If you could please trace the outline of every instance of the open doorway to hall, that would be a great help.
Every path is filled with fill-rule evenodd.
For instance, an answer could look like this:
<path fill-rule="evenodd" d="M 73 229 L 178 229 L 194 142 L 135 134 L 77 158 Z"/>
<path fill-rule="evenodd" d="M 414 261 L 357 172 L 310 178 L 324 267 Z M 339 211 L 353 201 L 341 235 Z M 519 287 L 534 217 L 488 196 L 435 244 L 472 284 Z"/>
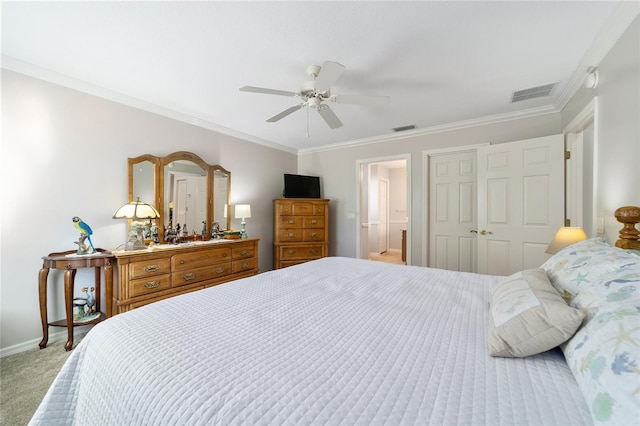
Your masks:
<path fill-rule="evenodd" d="M 358 251 L 359 258 L 398 264 L 409 264 L 409 246 L 408 242 L 410 209 L 409 196 L 409 170 L 410 159 L 407 155 L 358 161 L 358 168 L 359 222 L 357 240 L 359 242 Z"/>

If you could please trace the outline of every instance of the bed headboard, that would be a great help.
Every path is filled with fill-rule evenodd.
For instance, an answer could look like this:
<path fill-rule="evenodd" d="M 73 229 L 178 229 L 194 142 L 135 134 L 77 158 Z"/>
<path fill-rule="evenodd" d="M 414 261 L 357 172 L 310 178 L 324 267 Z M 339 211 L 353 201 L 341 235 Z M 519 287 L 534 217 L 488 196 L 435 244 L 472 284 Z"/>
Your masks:
<path fill-rule="evenodd" d="M 619 232 L 619 238 L 615 244 L 618 248 L 640 250 L 640 231 L 636 228 L 636 224 L 640 222 L 640 207 L 634 206 L 619 207 L 615 212 L 615 216 L 618 221 L 624 225 L 622 229 Z"/>

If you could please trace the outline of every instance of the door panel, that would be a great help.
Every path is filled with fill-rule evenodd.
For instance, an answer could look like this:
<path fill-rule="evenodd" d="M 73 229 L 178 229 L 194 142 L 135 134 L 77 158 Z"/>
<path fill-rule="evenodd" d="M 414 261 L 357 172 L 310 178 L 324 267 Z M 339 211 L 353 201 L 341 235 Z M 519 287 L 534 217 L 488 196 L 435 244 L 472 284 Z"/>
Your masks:
<path fill-rule="evenodd" d="M 563 134 L 478 148 L 478 250 L 478 272 L 495 275 L 508 275 L 520 270 L 539 267 L 547 257 L 544 252 L 555 233 L 563 225 L 564 213 L 564 145 Z"/>
<path fill-rule="evenodd" d="M 476 178 L 476 156 L 474 151 L 467 151 L 431 156 L 429 160 L 429 183 L 430 187 L 429 196 L 429 266 L 451 270 L 471 272 L 475 272 L 476 266 L 476 247 L 474 235 L 470 232 L 476 229 L 476 207 L 477 203 Z"/>

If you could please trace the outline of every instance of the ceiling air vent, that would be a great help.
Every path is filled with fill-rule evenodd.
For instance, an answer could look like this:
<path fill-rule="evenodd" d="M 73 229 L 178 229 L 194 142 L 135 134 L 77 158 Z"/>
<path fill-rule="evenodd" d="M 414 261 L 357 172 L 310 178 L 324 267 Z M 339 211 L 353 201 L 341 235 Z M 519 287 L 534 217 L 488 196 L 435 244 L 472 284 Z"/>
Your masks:
<path fill-rule="evenodd" d="M 521 101 L 526 100 L 542 97 L 549 96 L 557 85 L 557 83 L 553 83 L 521 90 L 513 92 L 512 98 L 511 102 L 513 103 Z"/>
<path fill-rule="evenodd" d="M 411 130 L 415 129 L 417 127 L 414 125 L 407 125 L 403 126 L 394 128 L 391 129 L 395 132 L 400 132 L 404 131 Z"/>

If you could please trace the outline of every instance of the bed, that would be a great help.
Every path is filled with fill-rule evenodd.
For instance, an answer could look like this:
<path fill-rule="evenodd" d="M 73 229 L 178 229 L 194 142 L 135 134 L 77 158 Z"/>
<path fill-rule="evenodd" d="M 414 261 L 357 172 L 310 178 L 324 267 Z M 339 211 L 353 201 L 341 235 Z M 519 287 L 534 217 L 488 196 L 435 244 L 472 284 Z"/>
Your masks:
<path fill-rule="evenodd" d="M 239 424 L 254 425 L 450 425 L 540 425 L 637 424 L 640 414 L 640 291 L 640 257 L 632 251 L 640 249 L 635 223 L 640 222 L 640 208 L 630 206 L 621 219 L 625 220 L 623 248 L 611 246 L 599 238 L 586 240 L 559 251 L 538 269 L 500 277 L 335 257 L 325 258 L 171 298 L 118 315 L 95 326 L 71 354 L 32 419 L 30 424 L 163 425 Z"/>

